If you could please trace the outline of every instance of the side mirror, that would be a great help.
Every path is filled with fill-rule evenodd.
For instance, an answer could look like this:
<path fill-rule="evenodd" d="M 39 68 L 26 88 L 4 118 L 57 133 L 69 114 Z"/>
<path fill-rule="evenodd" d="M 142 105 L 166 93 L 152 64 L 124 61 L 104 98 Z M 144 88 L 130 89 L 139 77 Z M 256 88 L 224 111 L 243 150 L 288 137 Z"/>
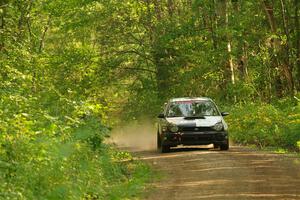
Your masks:
<path fill-rule="evenodd" d="M 162 113 L 158 115 L 158 118 L 165 118 L 165 115 Z"/>
<path fill-rule="evenodd" d="M 226 116 L 230 114 L 227 112 L 221 112 L 222 117 L 223 116 Z"/>

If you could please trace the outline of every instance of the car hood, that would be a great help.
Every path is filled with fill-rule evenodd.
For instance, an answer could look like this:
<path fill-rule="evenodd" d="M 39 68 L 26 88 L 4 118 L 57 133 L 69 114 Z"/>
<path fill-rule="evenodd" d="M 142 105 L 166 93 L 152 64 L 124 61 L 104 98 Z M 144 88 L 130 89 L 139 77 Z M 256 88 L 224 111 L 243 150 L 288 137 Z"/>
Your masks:
<path fill-rule="evenodd" d="M 176 124 L 178 126 L 198 127 L 209 127 L 213 126 L 217 123 L 222 121 L 224 125 L 224 123 L 225 123 L 222 117 L 223 116 L 205 116 L 205 119 L 184 119 L 184 117 L 178 117 L 166 118 L 166 120 L 170 123 Z"/>

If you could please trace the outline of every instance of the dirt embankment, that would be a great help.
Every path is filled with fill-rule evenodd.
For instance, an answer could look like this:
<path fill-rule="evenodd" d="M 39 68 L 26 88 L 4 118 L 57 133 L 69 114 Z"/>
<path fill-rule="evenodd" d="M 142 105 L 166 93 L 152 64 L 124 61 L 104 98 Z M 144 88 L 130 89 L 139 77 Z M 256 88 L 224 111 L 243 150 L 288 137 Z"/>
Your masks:
<path fill-rule="evenodd" d="M 221 199 L 236 200 L 264 199 L 273 200 L 285 199 L 289 200 L 294 199 L 300 199 L 300 159 L 295 156 L 289 156 L 270 153 L 242 147 L 231 147 L 229 151 L 224 151 L 214 150 L 207 148 L 181 148 L 173 149 L 170 153 L 164 154 L 158 153 L 155 149 L 156 131 L 151 123 L 147 125 L 129 126 L 114 132 L 113 140 L 120 146 L 129 148 L 138 157 L 153 166 L 153 168 L 161 173 L 163 178 L 152 184 L 152 188 L 144 199 L 151 200 L 189 200 L 200 199 L 217 200 Z"/>

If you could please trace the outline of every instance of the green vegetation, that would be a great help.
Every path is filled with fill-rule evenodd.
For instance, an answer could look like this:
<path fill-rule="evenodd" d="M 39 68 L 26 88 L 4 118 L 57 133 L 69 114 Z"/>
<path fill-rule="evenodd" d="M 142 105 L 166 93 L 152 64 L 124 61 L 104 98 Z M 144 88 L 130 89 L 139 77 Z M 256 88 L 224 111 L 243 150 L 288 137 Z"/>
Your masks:
<path fill-rule="evenodd" d="M 109 128 L 114 122 L 107 117 L 112 107 L 109 98 L 113 92 L 106 83 L 102 60 L 96 46 L 92 46 L 95 41 L 94 21 L 88 13 L 96 14 L 97 9 L 103 10 L 96 1 L 4 1 L 0 2 L 0 133 L 0 199 L 131 199 L 142 192 L 144 185 L 151 173 L 147 166 L 132 159 L 128 153 L 119 152 L 104 144 L 103 140 L 110 132 Z"/>
<path fill-rule="evenodd" d="M 62 142 L 57 139 L 44 138 L 44 141 L 27 142 L 23 141 L 18 141 L 18 147 L 11 147 L 9 151 L 13 154 L 8 159 L 8 155 L 1 155 L 2 159 L 0 163 L 1 170 L 0 177 L 1 188 L 0 189 L 0 199 L 99 199 L 131 199 L 135 197 L 143 191 L 145 182 L 150 178 L 150 169 L 142 163 L 135 161 L 120 162 L 124 159 L 132 159 L 128 153 L 123 153 L 119 156 L 120 153 L 108 147 L 102 147 L 97 150 L 92 150 L 90 146 L 85 143 L 77 141 Z"/>
<path fill-rule="evenodd" d="M 249 145 L 255 145 L 261 148 L 270 147 L 274 147 L 296 151 L 300 150 L 299 141 L 300 143 L 300 103 L 296 106 L 292 106 L 286 101 L 282 102 L 283 108 L 279 105 L 274 105 L 262 103 L 249 103 L 247 106 L 243 105 L 237 105 L 231 108 L 231 114 L 227 120 L 230 126 L 231 139 L 235 142 L 242 144 Z"/>
<path fill-rule="evenodd" d="M 261 146 L 276 146 L 289 149 L 297 149 L 300 140 L 299 115 L 300 67 L 300 0 L 252 1 L 230 0 L 100 0 L 0 0 L 0 194 L 0 198 L 9 199 L 96 199 L 106 198 L 111 199 L 130 198 L 140 191 L 150 172 L 143 164 L 134 162 L 117 162 L 123 160 L 122 156 L 115 158 L 117 152 L 102 143 L 104 139 L 115 125 L 130 120 L 135 120 L 145 116 L 154 118 L 160 111 L 164 102 L 171 97 L 186 96 L 209 96 L 228 109 L 232 114 L 228 119 L 231 129 L 231 136 L 236 142 Z"/>

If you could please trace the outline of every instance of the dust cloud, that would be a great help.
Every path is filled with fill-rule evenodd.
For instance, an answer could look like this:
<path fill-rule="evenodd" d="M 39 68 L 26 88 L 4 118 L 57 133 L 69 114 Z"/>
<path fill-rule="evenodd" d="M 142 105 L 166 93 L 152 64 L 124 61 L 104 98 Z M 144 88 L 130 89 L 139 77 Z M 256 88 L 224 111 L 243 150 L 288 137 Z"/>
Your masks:
<path fill-rule="evenodd" d="M 125 125 L 121 125 L 116 127 L 112 130 L 111 136 L 108 141 L 109 143 L 113 143 L 117 145 L 118 147 L 123 148 L 129 148 L 133 150 L 154 150 L 156 147 L 156 133 L 157 133 L 154 122 L 152 122 L 149 120 L 144 120 L 141 122 L 135 122 L 129 123 Z"/>

